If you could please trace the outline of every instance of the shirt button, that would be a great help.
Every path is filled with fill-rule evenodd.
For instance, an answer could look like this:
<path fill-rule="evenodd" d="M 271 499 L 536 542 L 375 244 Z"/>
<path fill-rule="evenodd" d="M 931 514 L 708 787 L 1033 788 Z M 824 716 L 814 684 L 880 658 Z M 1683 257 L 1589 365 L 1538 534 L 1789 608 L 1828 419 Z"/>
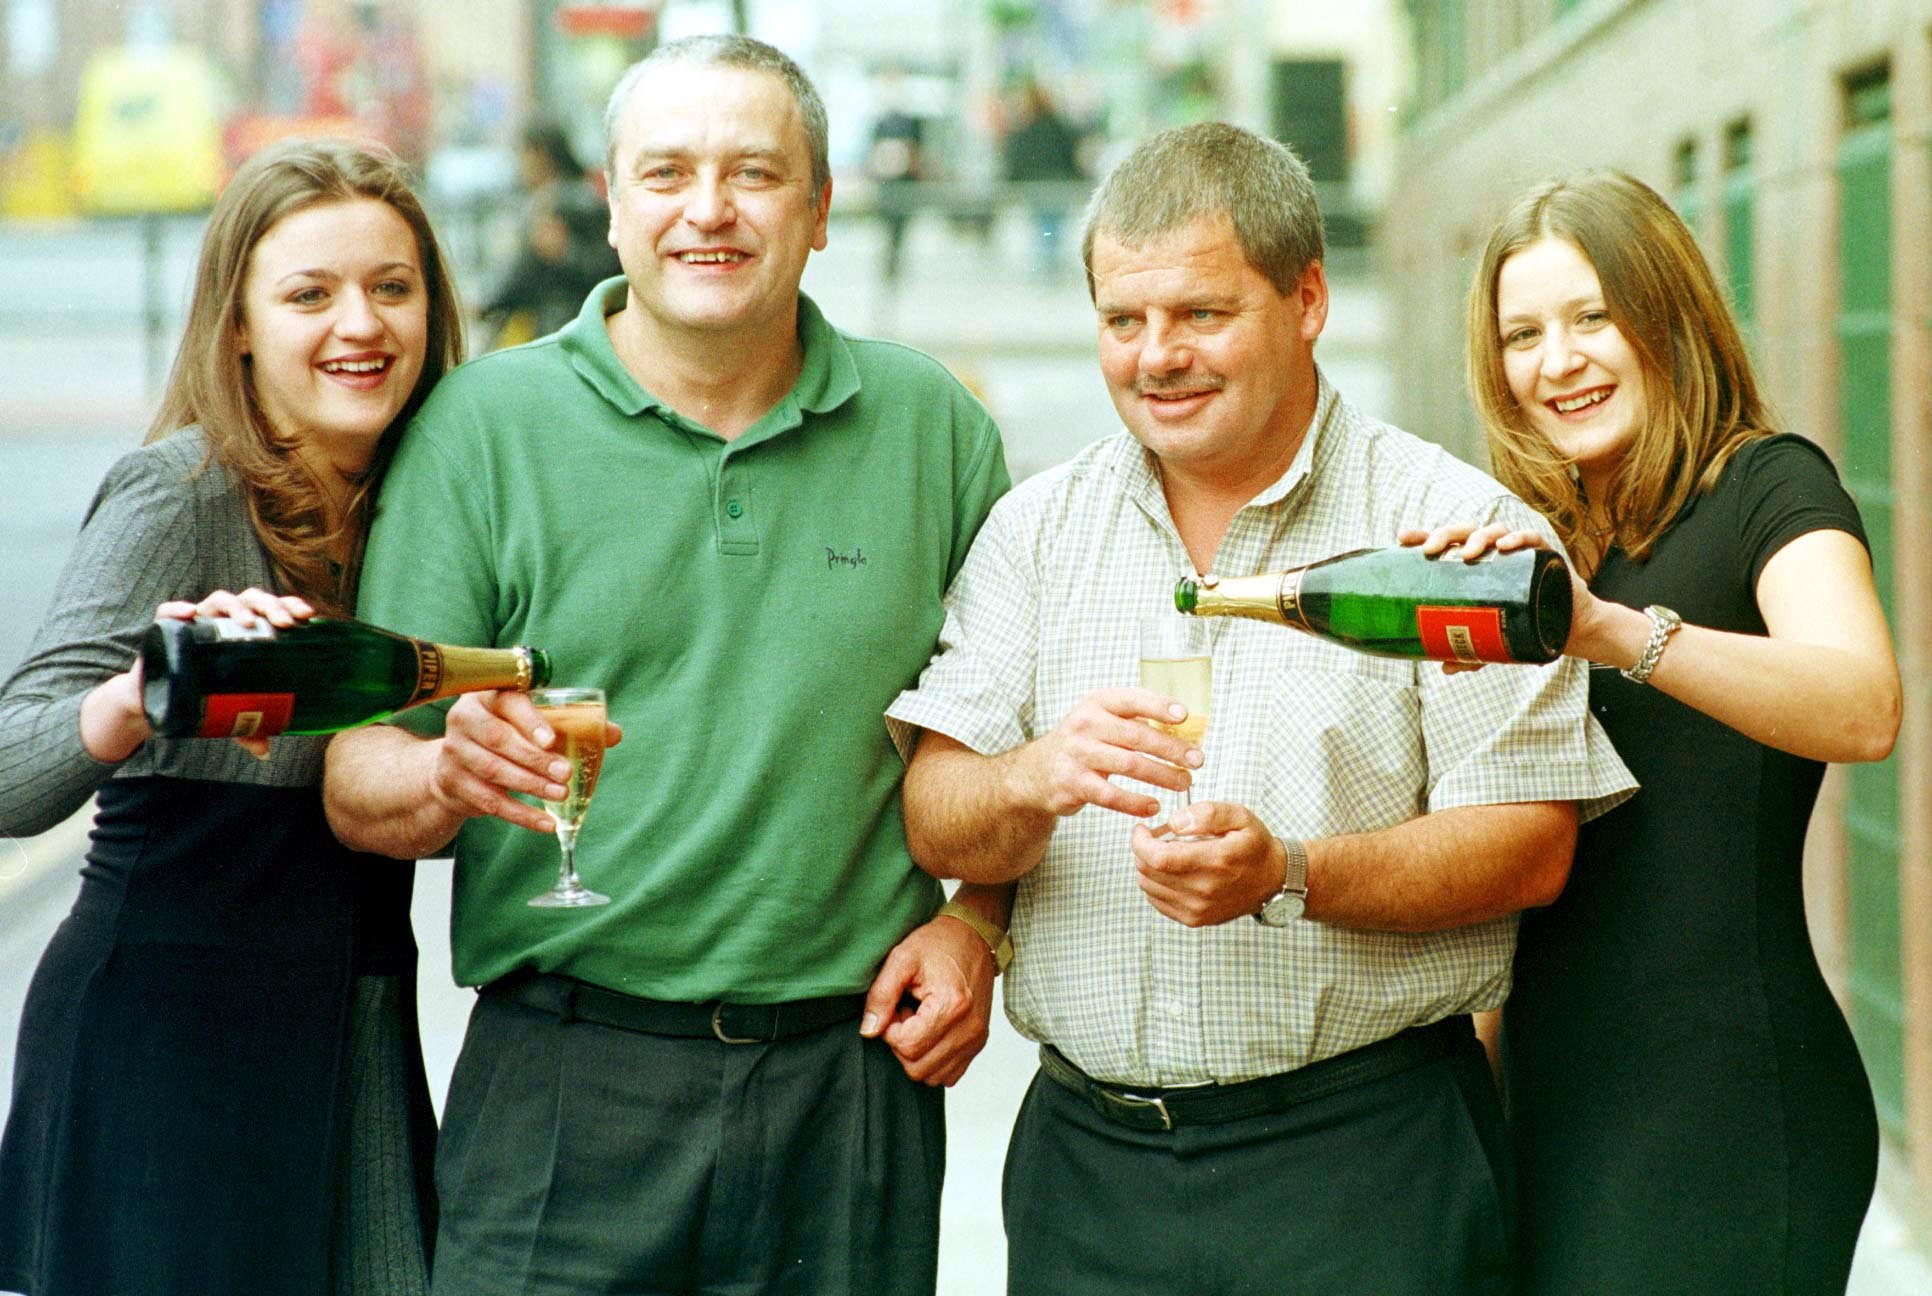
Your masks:
<path fill-rule="evenodd" d="M 1187 1019 L 1188 1011 L 1186 1004 L 1179 1000 L 1170 1000 L 1165 1006 L 1165 1012 L 1171 1018 L 1178 1021 Z"/>
<path fill-rule="evenodd" d="M 741 503 L 735 499 L 727 502 L 726 511 L 729 517 L 733 519 L 737 519 L 741 517 L 743 512 L 743 507 Z"/>

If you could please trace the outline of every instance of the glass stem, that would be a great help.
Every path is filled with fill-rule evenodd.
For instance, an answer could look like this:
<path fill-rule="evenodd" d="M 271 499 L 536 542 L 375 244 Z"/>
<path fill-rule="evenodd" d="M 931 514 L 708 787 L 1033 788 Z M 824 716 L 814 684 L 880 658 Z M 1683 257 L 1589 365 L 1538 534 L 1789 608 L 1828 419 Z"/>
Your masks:
<path fill-rule="evenodd" d="M 561 850 L 561 859 L 558 889 L 564 891 L 574 891 L 581 888 L 575 865 L 575 853 L 577 833 L 576 829 L 559 824 L 556 830 Z"/>

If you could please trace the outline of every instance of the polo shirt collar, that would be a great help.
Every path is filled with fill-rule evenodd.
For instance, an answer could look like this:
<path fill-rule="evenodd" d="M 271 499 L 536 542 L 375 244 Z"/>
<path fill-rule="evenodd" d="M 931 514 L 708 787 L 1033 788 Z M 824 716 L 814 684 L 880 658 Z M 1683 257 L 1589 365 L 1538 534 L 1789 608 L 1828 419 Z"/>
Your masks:
<path fill-rule="evenodd" d="M 790 392 L 746 435 L 760 440 L 800 424 L 803 412 L 823 414 L 836 409 L 857 394 L 861 384 L 849 341 L 826 320 L 815 303 L 801 292 L 797 320 L 803 353 L 801 370 Z M 559 341 L 574 370 L 613 406 L 629 417 L 650 411 L 669 421 L 688 422 L 637 382 L 617 356 L 606 325 L 606 317 L 624 307 L 628 282 L 620 275 L 602 283 L 590 293 L 579 315 L 560 332 Z"/>

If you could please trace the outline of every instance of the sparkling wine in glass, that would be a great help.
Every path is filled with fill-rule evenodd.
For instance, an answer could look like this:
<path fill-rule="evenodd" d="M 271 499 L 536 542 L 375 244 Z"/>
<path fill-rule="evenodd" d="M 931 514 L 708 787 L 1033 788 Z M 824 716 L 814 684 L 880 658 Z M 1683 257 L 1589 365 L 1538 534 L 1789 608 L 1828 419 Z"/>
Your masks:
<path fill-rule="evenodd" d="M 1145 615 L 1140 622 L 1140 685 L 1175 698 L 1188 708 L 1186 717 L 1180 722 L 1149 721 L 1156 727 L 1198 747 L 1204 738 L 1211 712 L 1211 647 L 1205 623 L 1171 612 Z M 1191 805 L 1191 788 L 1179 792 L 1179 806 Z"/>
<path fill-rule="evenodd" d="M 534 907 L 580 907 L 607 904 L 610 898 L 583 887 L 576 870 L 576 845 L 579 830 L 593 795 L 604 755 L 607 712 L 603 690 L 592 688 L 547 688 L 532 691 L 531 698 L 545 722 L 556 733 L 561 752 L 571 764 L 563 801 L 542 800 L 554 825 L 562 856 L 558 880 L 552 888 L 528 901 Z"/>

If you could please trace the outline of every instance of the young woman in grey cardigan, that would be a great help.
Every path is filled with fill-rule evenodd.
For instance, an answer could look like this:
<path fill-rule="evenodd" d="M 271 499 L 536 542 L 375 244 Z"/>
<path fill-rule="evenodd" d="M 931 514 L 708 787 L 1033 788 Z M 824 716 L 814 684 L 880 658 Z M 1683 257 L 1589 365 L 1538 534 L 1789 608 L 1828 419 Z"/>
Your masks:
<path fill-rule="evenodd" d="M 245 163 L 217 202 L 202 247 L 186 331 L 148 444 L 112 467 L 90 510 L 45 624 L 0 696 L 0 832 L 41 832 L 98 797 L 80 896 L 41 959 L 22 1014 L 12 1104 L 0 1150 L 0 1288 L 41 1296 L 120 1292 L 159 1296 L 422 1292 L 435 1216 L 427 1156 L 434 1131 L 415 1027 L 409 866 L 348 852 L 329 834 L 319 804 L 324 739 L 170 740 L 153 737 L 141 712 L 136 642 L 155 616 L 226 615 L 281 624 L 351 606 L 373 485 L 399 431 L 432 384 L 461 358 L 461 316 L 437 241 L 396 159 L 380 146 L 311 140 L 276 147 Z"/>

